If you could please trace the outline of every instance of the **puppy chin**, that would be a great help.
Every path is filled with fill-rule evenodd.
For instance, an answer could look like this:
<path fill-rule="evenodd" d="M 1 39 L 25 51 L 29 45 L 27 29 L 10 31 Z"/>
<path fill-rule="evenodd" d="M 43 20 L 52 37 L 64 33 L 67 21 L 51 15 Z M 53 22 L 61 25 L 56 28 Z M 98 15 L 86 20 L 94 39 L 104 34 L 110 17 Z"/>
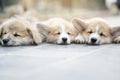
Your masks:
<path fill-rule="evenodd" d="M 2 46 L 5 47 L 16 46 L 20 45 L 18 44 L 17 44 L 14 42 L 10 42 L 6 44 L 2 43 Z"/>
<path fill-rule="evenodd" d="M 2 44 L 3 47 L 7 47 L 14 46 L 13 44 Z M 16 44 L 16 46 L 17 46 L 17 45 Z"/>
<path fill-rule="evenodd" d="M 94 46 L 98 45 L 100 45 L 102 44 L 98 41 L 94 43 L 90 41 L 85 42 L 89 45 L 96 45 Z"/>
<path fill-rule="evenodd" d="M 62 45 L 69 45 L 71 43 L 69 39 L 65 42 L 61 40 L 59 40 L 58 39 L 57 44 Z"/>
<path fill-rule="evenodd" d="M 69 45 L 71 43 L 69 42 L 57 42 L 58 45 Z"/>
<path fill-rule="evenodd" d="M 69 45 L 71 43 L 56 43 L 59 45 Z"/>
<path fill-rule="evenodd" d="M 88 46 L 89 45 L 97 46 L 102 44 L 99 43 L 89 43 L 87 41 Z"/>
<path fill-rule="evenodd" d="M 2 41 L 2 46 L 7 47 L 9 47 L 12 46 L 10 47 L 14 46 L 27 45 L 31 43 L 24 43 L 12 41 L 8 42 L 7 44 L 4 44 Z"/>

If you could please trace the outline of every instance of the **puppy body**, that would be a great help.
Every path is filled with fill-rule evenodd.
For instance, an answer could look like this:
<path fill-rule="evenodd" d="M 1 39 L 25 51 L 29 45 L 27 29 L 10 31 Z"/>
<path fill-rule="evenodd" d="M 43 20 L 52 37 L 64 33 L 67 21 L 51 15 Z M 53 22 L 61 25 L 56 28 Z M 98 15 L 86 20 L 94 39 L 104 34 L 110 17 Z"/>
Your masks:
<path fill-rule="evenodd" d="M 84 20 L 76 18 L 77 19 L 73 19 L 73 21 L 72 21 L 74 25 L 79 31 L 80 32 L 76 38 L 76 43 L 84 43 L 96 45 L 100 44 L 111 43 L 112 41 L 112 32 L 111 34 L 112 29 L 111 26 L 106 23 L 105 20 L 104 20 L 101 18 L 95 18 L 88 20 Z"/>
<path fill-rule="evenodd" d="M 53 18 L 51 19 L 50 19 L 44 22 L 43 23 L 47 25 L 48 27 L 49 25 L 49 33 L 47 37 L 46 41 L 50 43 L 63 44 L 71 44 L 69 43 L 74 42 L 75 34 L 75 30 L 72 24 L 72 23 L 69 22 L 61 18 Z"/>
<path fill-rule="evenodd" d="M 1 40 L 1 44 L 4 46 L 8 46 L 23 45 L 34 44 L 38 44 L 42 42 L 42 38 L 39 34 L 36 26 L 32 24 L 28 21 L 19 17 L 19 19 L 17 16 L 16 18 L 12 18 L 6 21 L 1 25 L 0 30 Z"/>

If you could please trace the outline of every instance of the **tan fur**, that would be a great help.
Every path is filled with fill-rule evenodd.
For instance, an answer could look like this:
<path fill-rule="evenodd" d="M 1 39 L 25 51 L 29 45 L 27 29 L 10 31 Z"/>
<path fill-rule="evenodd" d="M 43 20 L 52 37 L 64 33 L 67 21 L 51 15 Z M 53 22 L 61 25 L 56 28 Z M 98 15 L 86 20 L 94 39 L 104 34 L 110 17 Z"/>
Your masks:
<path fill-rule="evenodd" d="M 22 15 L 24 12 L 22 5 L 18 4 L 14 5 L 13 5 L 6 8 L 6 17 L 10 17 L 16 15 Z"/>
<path fill-rule="evenodd" d="M 86 43 L 88 43 L 90 35 L 93 33 L 95 33 L 99 35 L 99 40 L 98 44 L 111 43 L 112 42 L 112 38 L 111 31 L 112 30 L 110 25 L 107 24 L 104 20 L 97 18 L 92 19 L 88 20 L 86 20 L 86 21 L 81 19 L 75 18 L 74 20 L 73 18 L 73 23 L 76 28 L 81 30 L 79 30 L 81 34 L 81 36 L 83 36 L 85 44 Z M 76 43 L 83 43 L 83 40 L 79 39 L 76 39 Z M 98 27 L 99 28 L 97 32 L 96 31 L 96 27 Z M 103 33 L 102 34 L 102 35 L 99 34 Z"/>
<path fill-rule="evenodd" d="M 1 40 L 5 39 L 6 38 L 11 40 L 10 44 L 9 41 L 7 45 L 6 43 L 6 46 L 17 45 L 24 45 L 28 44 L 26 45 L 31 44 L 39 44 L 41 41 L 39 34 L 36 27 L 32 26 L 30 23 L 23 19 L 15 18 L 11 18 L 10 20 L 6 21 L 1 25 L 0 31 L 1 35 L 0 33 L 1 37 Z M 19 36 L 14 36 L 16 34 Z M 3 42 L 1 42 L 2 44 L 3 45 L 4 45 Z"/>
<path fill-rule="evenodd" d="M 69 22 L 61 18 L 55 18 L 51 19 L 47 20 L 49 21 L 42 22 L 47 25 L 48 25 L 50 29 L 49 33 L 47 37 L 47 40 L 46 41 L 50 43 L 57 43 L 58 40 L 60 36 L 61 33 L 62 35 L 62 26 L 64 29 L 66 34 L 67 33 L 68 33 L 70 40 L 70 42 L 74 42 L 74 38 L 76 34 L 75 35 L 75 30 L 72 24 Z M 60 33 L 60 34 L 59 35 L 59 33 Z"/>
<path fill-rule="evenodd" d="M 105 23 L 100 21 L 95 21 L 97 22 L 93 22 L 89 23 L 88 27 L 83 33 L 85 39 L 87 39 L 88 38 L 90 34 L 88 33 L 90 30 L 95 31 L 96 26 L 100 26 L 99 30 L 98 31 L 99 35 L 101 32 L 105 35 L 101 36 L 100 37 L 100 41 L 102 41 L 102 40 L 106 42 L 104 43 L 107 43 L 106 40 L 109 39 L 111 43 L 112 39 L 112 37 L 110 31 L 111 30 L 110 26 Z"/>
<path fill-rule="evenodd" d="M 20 0 L 20 2 L 25 12 L 26 11 L 27 11 L 33 8 L 35 8 L 36 4 L 37 6 L 38 0 Z"/>
<path fill-rule="evenodd" d="M 10 17 L 16 15 L 23 15 L 27 13 L 31 13 L 29 14 L 37 17 L 38 17 L 39 14 L 33 10 L 37 10 L 36 9 L 38 6 L 39 0 L 19 0 L 19 2 L 17 4 L 13 5 L 10 6 L 6 8 L 6 17 Z"/>

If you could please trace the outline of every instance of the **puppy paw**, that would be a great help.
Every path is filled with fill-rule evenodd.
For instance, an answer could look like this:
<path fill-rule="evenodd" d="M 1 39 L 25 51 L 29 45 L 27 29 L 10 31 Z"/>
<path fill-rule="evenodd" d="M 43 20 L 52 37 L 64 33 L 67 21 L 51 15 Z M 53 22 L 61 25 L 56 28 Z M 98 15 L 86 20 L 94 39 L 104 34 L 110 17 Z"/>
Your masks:
<path fill-rule="evenodd" d="M 120 36 L 116 38 L 112 41 L 115 43 L 120 43 Z"/>
<path fill-rule="evenodd" d="M 77 36 L 75 39 L 75 43 L 77 44 L 81 44 L 85 43 L 85 41 L 83 37 L 81 36 Z"/>

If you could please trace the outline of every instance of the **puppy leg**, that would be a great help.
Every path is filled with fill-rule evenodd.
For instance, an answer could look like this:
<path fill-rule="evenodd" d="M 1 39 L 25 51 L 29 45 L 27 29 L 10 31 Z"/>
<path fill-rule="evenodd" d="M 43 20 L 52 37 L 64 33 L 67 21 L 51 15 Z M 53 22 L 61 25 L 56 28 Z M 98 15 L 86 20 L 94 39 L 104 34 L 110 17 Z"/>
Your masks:
<path fill-rule="evenodd" d="M 76 36 L 75 41 L 75 43 L 80 44 L 86 43 L 85 42 L 85 40 L 81 33 L 80 33 Z"/>
<path fill-rule="evenodd" d="M 120 36 L 116 38 L 112 41 L 115 43 L 120 43 Z"/>
<path fill-rule="evenodd" d="M 33 40 L 32 44 L 38 45 L 38 44 L 42 43 L 42 40 L 38 31 L 39 30 L 37 30 L 33 28 L 30 28 L 30 26 L 27 30 L 30 35 L 32 36 Z"/>

